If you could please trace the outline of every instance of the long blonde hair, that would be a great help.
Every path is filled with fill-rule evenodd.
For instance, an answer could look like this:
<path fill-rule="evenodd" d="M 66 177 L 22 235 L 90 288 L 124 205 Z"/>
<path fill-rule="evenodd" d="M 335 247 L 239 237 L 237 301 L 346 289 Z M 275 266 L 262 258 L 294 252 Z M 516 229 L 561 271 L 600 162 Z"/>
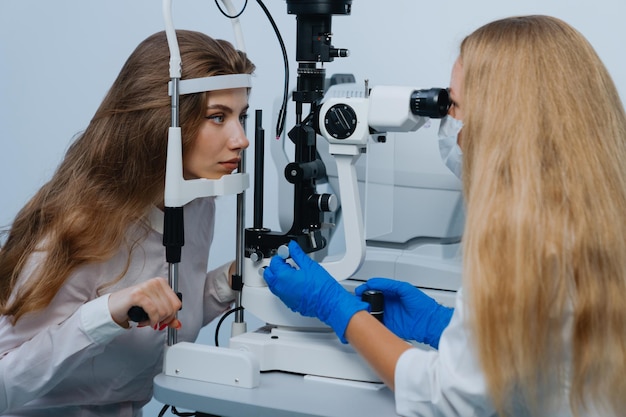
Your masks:
<path fill-rule="evenodd" d="M 472 327 L 477 339 L 478 353 L 496 406 L 503 415 L 510 414 L 520 399 L 532 411 L 540 407 L 541 398 L 547 398 L 570 386 L 570 405 L 576 414 L 591 406 L 617 416 L 626 409 L 626 115 L 613 81 L 595 51 L 580 33 L 559 19 L 544 16 L 525 16 L 499 20 L 481 27 L 462 42 L 460 58 L 463 74 L 464 125 L 463 130 L 464 174 L 467 215 L 464 237 L 464 270 Z M 572 345 L 562 343 L 563 333 L 571 330 Z M 563 364 L 563 356 L 571 353 L 571 363 Z M 572 318 L 571 329 L 565 328 L 568 315 Z"/>
<path fill-rule="evenodd" d="M 13 223 L 6 242 L 0 253 L 0 314 L 12 316 L 15 323 L 23 314 L 45 308 L 71 273 L 79 266 L 108 260 L 123 243 L 132 247 L 133 242 L 125 242 L 126 230 L 133 224 L 139 225 L 150 207 L 161 202 L 163 198 L 168 128 L 171 122 L 168 88 L 169 74 L 169 50 L 164 32 L 159 32 L 145 39 L 130 56 L 87 128 L 72 145 L 51 180 L 43 186 L 19 213 Z M 183 79 L 238 73 L 252 73 L 255 67 L 244 54 L 225 41 L 217 40 L 198 32 L 178 30 L 177 37 L 181 54 Z M 181 96 L 179 107 L 184 153 L 190 148 L 205 114 L 207 95 L 203 93 Z M 37 269 L 37 273 L 8 303 L 18 277 L 31 253 L 40 249 L 47 251 L 46 262 Z"/>

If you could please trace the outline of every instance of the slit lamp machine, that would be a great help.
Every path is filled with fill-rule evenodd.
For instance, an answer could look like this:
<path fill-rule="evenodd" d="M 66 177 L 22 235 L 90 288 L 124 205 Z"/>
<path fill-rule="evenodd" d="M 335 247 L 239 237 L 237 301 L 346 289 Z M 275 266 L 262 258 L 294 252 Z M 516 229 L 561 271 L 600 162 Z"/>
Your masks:
<path fill-rule="evenodd" d="M 256 111 L 255 142 L 254 210 L 252 227 L 244 227 L 245 192 L 250 182 L 242 161 L 237 171 L 218 180 L 184 180 L 182 176 L 182 148 L 178 114 L 179 95 L 231 88 L 252 87 L 251 76 L 240 74 L 181 80 L 181 60 L 173 24 L 171 0 L 163 0 L 163 12 L 170 54 L 171 125 L 168 136 L 165 194 L 164 237 L 169 283 L 175 292 L 178 288 L 178 268 L 184 244 L 183 227 L 183 206 L 197 197 L 237 194 L 236 270 L 232 286 L 238 293 L 229 346 L 221 347 L 177 341 L 176 330 L 169 328 L 163 373 L 168 376 L 255 389 L 262 371 L 277 371 L 376 383 L 380 380 L 349 345 L 343 345 L 329 328 L 319 320 L 294 313 L 269 291 L 263 278 L 263 270 L 273 255 L 288 257 L 286 244 L 293 239 L 349 290 L 368 277 L 382 276 L 407 280 L 422 288 L 452 294 L 460 285 L 460 266 L 456 259 L 463 221 L 458 188 L 428 184 L 418 175 L 397 175 L 404 163 L 397 160 L 393 134 L 414 132 L 434 119 L 446 116 L 449 103 L 447 90 L 442 88 L 418 89 L 408 86 L 369 86 L 367 82 L 358 85 L 352 76 L 334 76 L 328 79 L 323 64 L 348 55 L 348 50 L 331 46 L 331 23 L 333 15 L 351 15 L 352 0 L 286 0 L 288 14 L 295 15 L 297 22 L 296 59 L 298 63 L 296 87 L 292 94 L 295 110 L 295 123 L 286 135 L 295 150 L 290 158 L 285 150 L 285 138 L 277 128 L 281 141 L 271 141 L 274 163 L 284 165 L 284 179 L 277 189 L 283 202 L 286 195 L 294 203 L 280 205 L 281 225 L 286 231 L 273 231 L 263 225 L 263 188 L 264 134 L 261 111 Z M 240 24 L 230 0 L 221 0 L 232 17 L 237 49 L 245 50 Z M 244 319 L 244 310 L 264 321 L 267 325 L 249 332 Z M 365 210 L 368 217 L 387 219 L 366 237 Z M 340 255 L 328 255 L 333 241 L 339 241 Z M 436 218 L 430 214 L 420 223 L 420 210 L 433 210 L 434 203 Z M 284 124 L 285 106 L 277 112 L 277 126 Z M 376 160 L 378 149 L 391 157 Z M 368 168 L 366 176 L 364 166 L 378 163 L 377 169 Z M 324 192 L 318 190 L 321 184 L 328 186 Z"/>

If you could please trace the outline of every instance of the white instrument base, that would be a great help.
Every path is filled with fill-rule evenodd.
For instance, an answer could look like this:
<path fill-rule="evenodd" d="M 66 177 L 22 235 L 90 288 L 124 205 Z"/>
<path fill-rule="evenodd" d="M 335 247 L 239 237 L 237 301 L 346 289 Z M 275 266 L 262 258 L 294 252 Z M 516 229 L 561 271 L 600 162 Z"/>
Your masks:
<path fill-rule="evenodd" d="M 245 388 L 256 388 L 259 384 L 260 374 L 259 363 L 256 357 L 249 352 L 186 342 L 181 342 L 171 346 L 166 349 L 164 364 L 164 374 L 169 376 Z"/>
<path fill-rule="evenodd" d="M 306 329 L 291 329 L 266 326 L 254 332 L 250 332 L 230 338 L 230 347 L 235 350 L 251 352 L 258 358 L 261 371 L 281 371 L 301 374 L 368 382 L 382 382 L 369 366 L 354 350 L 351 346 L 341 343 L 335 334 L 331 331 L 310 331 Z"/>

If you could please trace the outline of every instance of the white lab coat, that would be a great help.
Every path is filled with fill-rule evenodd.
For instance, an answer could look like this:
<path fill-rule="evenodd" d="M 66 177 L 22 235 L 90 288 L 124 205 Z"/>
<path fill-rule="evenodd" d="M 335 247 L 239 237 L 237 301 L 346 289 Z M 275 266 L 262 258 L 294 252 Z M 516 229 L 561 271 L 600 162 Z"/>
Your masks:
<path fill-rule="evenodd" d="M 134 249 L 130 267 L 124 277 L 112 287 L 104 288 L 99 296 L 96 289 L 117 277 L 126 264 L 128 251 L 122 250 L 107 262 L 80 268 L 72 274 L 48 307 L 44 311 L 25 315 L 13 327 L 7 317 L 0 317 L 0 416 L 56 416 L 73 417 L 140 416 L 142 407 L 152 398 L 153 379 L 161 370 L 167 331 L 156 331 L 150 327 L 123 329 L 112 320 L 108 308 L 108 293 L 159 276 L 167 278 L 168 267 L 162 242 L 162 212 L 155 208 L 151 214 L 151 229 L 146 239 Z M 207 274 L 208 253 L 213 238 L 215 207 L 214 198 L 197 199 L 185 206 L 185 239 L 179 271 L 179 289 L 183 294 L 183 309 L 178 313 L 183 326 L 178 332 L 179 341 L 194 341 L 201 328 L 228 308 L 235 296 L 228 284 L 228 263 Z M 20 280 L 28 279 L 29 271 L 44 254 L 34 254 Z"/>
<path fill-rule="evenodd" d="M 438 351 L 413 348 L 403 353 L 396 364 L 395 375 L 395 389 L 396 411 L 400 416 L 423 417 L 490 417 L 496 415 L 488 393 L 486 380 L 480 367 L 466 318 L 467 311 L 464 310 L 463 291 L 457 293 L 454 315 L 441 337 Z M 542 405 L 541 416 L 560 417 L 574 416 L 568 404 L 569 387 L 564 386 L 557 389 L 560 394 L 540 399 Z M 571 346 L 571 315 L 566 318 L 562 335 L 565 347 Z M 522 404 L 515 413 L 515 417 L 524 417 L 529 415 Z M 564 363 L 569 364 L 571 355 L 565 354 L 563 358 Z"/>

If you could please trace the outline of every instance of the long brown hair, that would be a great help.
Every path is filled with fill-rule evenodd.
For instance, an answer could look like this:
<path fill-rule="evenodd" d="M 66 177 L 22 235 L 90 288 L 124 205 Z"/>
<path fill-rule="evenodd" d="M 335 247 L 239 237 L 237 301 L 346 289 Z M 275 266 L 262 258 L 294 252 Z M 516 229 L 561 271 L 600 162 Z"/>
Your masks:
<path fill-rule="evenodd" d="M 79 266 L 107 260 L 124 244 L 132 246 L 135 242 L 125 242 L 126 230 L 133 224 L 140 225 L 150 206 L 161 203 L 163 198 L 168 128 L 171 122 L 168 90 L 169 72 L 169 51 L 165 33 L 160 31 L 144 40 L 130 56 L 86 129 L 70 147 L 54 176 L 35 195 L 18 214 L 13 223 L 6 242 L 0 253 L 0 313 L 12 316 L 15 323 L 23 314 L 45 308 L 71 273 Z M 239 73 L 252 73 L 255 67 L 244 54 L 225 41 L 213 39 L 199 32 L 179 30 L 177 34 L 182 63 L 182 79 Z M 191 146 L 205 114 L 207 95 L 202 93 L 181 96 L 179 107 L 184 152 Z M 29 256 L 38 249 L 47 252 L 45 261 L 23 287 L 9 298 Z"/>
<path fill-rule="evenodd" d="M 560 391 L 570 387 L 570 405 L 576 414 L 590 406 L 618 416 L 626 407 L 626 115 L 613 81 L 592 47 L 579 32 L 558 19 L 544 16 L 525 16 L 500 20 L 483 26 L 462 42 L 460 59 L 464 78 L 463 179 L 468 208 L 464 240 L 464 277 L 470 296 L 470 313 L 479 355 L 495 404 L 503 415 L 510 414 L 519 400 L 535 412 L 545 399 L 558 397 Z M 562 343 L 564 333 L 571 332 L 572 344 Z M 573 317 L 569 325 L 563 318 Z"/>

